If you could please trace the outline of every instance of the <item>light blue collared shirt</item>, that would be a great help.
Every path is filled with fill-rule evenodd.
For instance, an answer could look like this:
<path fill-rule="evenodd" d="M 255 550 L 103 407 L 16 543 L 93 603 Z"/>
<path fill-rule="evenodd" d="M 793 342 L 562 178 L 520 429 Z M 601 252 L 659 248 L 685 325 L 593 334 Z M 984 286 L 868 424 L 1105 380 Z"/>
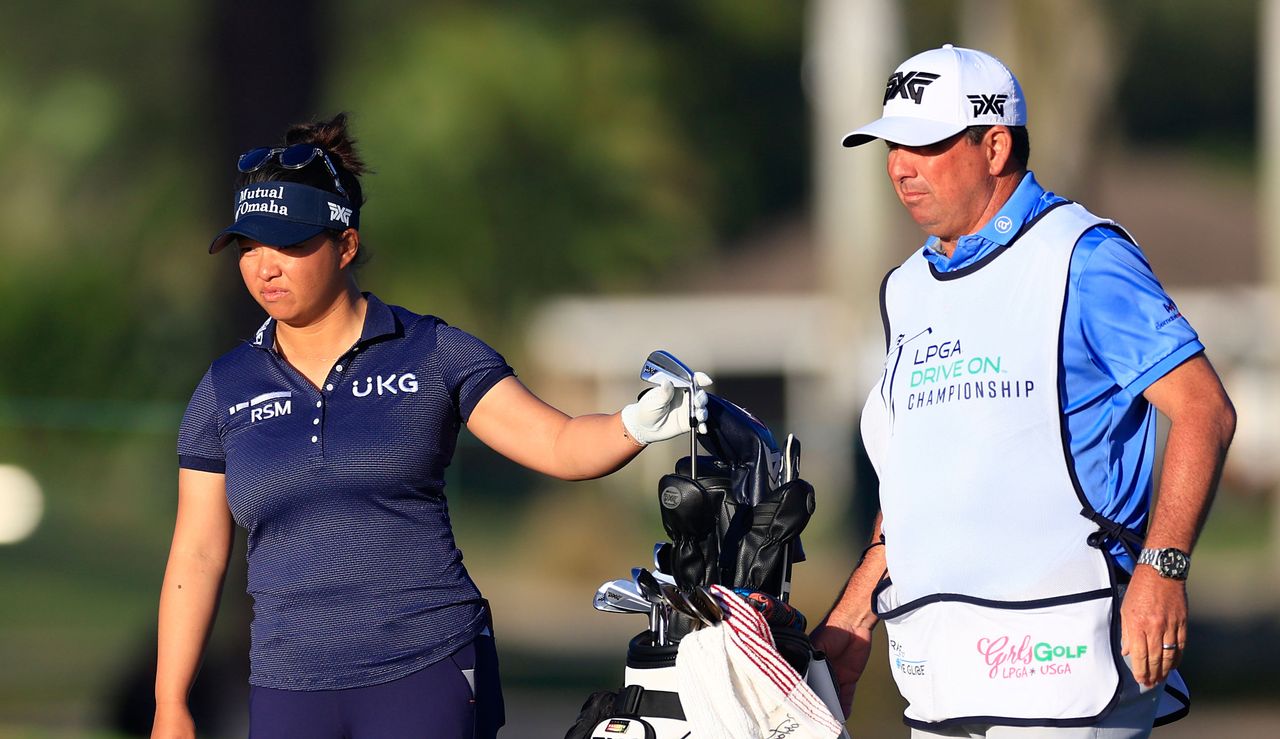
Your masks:
<path fill-rule="evenodd" d="M 1155 454 L 1156 412 L 1141 393 L 1179 364 L 1205 350 L 1196 333 L 1157 280 L 1140 249 L 1115 228 L 1100 225 L 1087 231 L 1077 243 L 1070 262 L 1062 337 L 1063 378 L 1060 387 L 1072 462 L 1086 497 L 1098 513 L 1135 531 L 1144 531 L 1149 510 Z M 1003 208 L 975 234 L 961 236 L 950 258 L 936 251 L 937 237 L 930 237 L 921 253 L 937 272 L 951 272 L 978 264 L 1012 239 L 1047 208 L 1065 199 L 1043 189 L 1029 171 Z M 1134 562 L 1121 545 L 1111 548 L 1124 567 L 1131 570 Z"/>

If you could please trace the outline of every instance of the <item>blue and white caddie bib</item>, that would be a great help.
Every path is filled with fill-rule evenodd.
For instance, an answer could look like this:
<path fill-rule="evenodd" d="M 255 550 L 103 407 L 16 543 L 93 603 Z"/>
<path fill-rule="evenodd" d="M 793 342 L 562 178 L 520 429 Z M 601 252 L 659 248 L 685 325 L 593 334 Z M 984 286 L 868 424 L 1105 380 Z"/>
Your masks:
<path fill-rule="evenodd" d="M 1074 203 L 1049 208 L 1006 246 L 968 268 L 942 274 L 916 255 L 887 277 L 881 296 L 889 348 L 882 377 L 869 396 L 862 418 L 863 439 L 878 473 L 889 579 L 876 592 L 874 606 L 887 627 L 892 673 L 908 703 L 906 723 L 921 727 L 977 722 L 1013 725 L 1088 725 L 1112 707 L 1121 688 L 1116 585 L 1107 555 L 1088 540 L 1099 528 L 1081 512 L 1089 507 L 1069 465 L 1060 404 L 1060 340 L 1069 263 L 1076 240 L 1088 229 L 1105 222 Z"/>

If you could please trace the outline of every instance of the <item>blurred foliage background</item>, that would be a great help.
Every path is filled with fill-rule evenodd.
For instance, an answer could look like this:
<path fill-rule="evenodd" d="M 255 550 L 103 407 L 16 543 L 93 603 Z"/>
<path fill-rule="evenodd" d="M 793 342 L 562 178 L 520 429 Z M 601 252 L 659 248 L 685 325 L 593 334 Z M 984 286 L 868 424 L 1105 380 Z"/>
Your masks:
<path fill-rule="evenodd" d="M 235 154 L 276 140 L 288 122 L 348 110 L 374 176 L 367 178 L 363 236 L 375 255 L 361 282 L 387 300 L 444 317 L 489 340 L 520 368 L 524 319 L 549 295 L 649 290 L 692 258 L 709 270 L 735 261 L 744 239 L 766 223 L 805 214 L 810 195 L 811 155 L 837 156 L 838 146 L 811 141 L 804 80 L 806 3 L 759 0 L 550 0 L 170 3 L 71 0 L 10 5 L 0 31 L 0 192 L 6 215 L 0 257 L 0 463 L 29 469 L 44 489 L 44 519 L 30 539 L 0 547 L 0 737 L 129 736 L 146 730 L 156 598 L 174 513 L 174 442 L 181 409 L 208 362 L 257 327 L 261 317 L 238 283 L 230 257 L 206 255 L 207 241 L 229 217 Z M 1255 177 L 1256 5 L 1243 0 L 1206 5 L 1190 0 L 1140 0 L 1105 5 L 1125 44 L 1107 143 L 1205 158 L 1243 182 Z M 597 583 L 632 563 L 662 529 L 646 501 L 599 500 L 588 484 L 566 489 L 528 475 L 465 443 L 450 487 L 463 548 L 482 588 L 523 588 L 502 575 L 512 562 L 532 562 L 566 574 L 582 607 Z M 514 633 L 503 646 L 514 719 L 543 710 L 553 727 L 515 736 L 560 736 L 588 691 L 620 680 L 624 628 L 593 634 L 551 620 L 538 628 L 565 631 L 554 648 Z M 234 573 L 196 700 L 213 735 L 236 736 L 245 670 L 243 575 Z M 796 584 L 813 619 L 833 596 L 857 546 L 845 536 L 818 542 Z M 1257 553 L 1267 545 L 1261 503 L 1224 498 L 1205 543 Z M 909 49 L 951 40 L 958 26 L 954 1 L 905 2 Z M 862 696 L 864 736 L 897 730 L 893 690 L 884 676 Z M 588 522 L 621 511 L 633 522 L 605 536 Z M 548 538 L 564 545 L 558 553 L 541 552 Z"/>

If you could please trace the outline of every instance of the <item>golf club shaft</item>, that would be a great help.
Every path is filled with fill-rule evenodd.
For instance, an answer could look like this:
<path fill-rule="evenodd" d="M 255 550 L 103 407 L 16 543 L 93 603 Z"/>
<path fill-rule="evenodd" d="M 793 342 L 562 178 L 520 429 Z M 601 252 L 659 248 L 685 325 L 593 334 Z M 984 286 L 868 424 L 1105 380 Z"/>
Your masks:
<path fill-rule="evenodd" d="M 691 381 L 689 401 L 690 406 L 689 410 L 690 416 L 691 451 L 690 466 L 690 475 L 693 479 L 697 479 L 696 465 L 697 461 L 697 443 L 698 421 L 695 409 L 695 396 L 698 390 L 696 376 Z"/>

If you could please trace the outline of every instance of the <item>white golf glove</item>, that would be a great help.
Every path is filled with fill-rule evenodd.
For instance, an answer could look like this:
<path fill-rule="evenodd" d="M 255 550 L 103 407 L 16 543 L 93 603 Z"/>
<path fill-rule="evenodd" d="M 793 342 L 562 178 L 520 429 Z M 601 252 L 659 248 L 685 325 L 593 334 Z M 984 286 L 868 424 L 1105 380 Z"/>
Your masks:
<path fill-rule="evenodd" d="M 670 439 L 689 432 L 691 428 L 689 405 L 687 388 L 675 388 L 670 381 L 664 381 L 661 385 L 646 391 L 636 402 L 624 407 L 621 412 L 621 419 L 628 434 L 642 445 Z M 698 433 L 707 433 L 705 422 L 708 416 L 706 386 L 712 384 L 712 379 L 703 372 L 695 372 L 695 379 L 698 389 L 693 395 L 694 413 L 698 421 Z"/>

